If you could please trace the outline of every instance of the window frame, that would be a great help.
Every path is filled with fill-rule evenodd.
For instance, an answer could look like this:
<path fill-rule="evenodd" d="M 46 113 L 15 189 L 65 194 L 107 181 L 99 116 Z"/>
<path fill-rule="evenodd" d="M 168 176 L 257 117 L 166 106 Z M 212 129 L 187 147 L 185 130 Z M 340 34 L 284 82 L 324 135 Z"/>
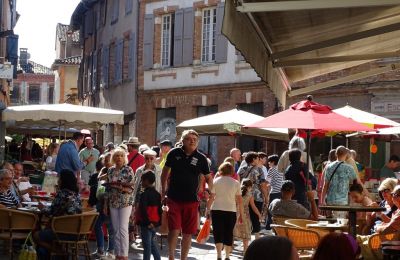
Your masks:
<path fill-rule="evenodd" d="M 173 46 L 172 42 L 173 36 L 173 29 L 172 31 L 174 21 L 172 12 L 161 16 L 161 45 L 160 52 L 161 50 L 160 60 L 160 64 L 162 68 L 172 67 L 172 46 Z M 165 44 L 164 33 L 167 30 L 164 30 L 165 18 L 166 18 L 169 17 L 169 26 L 168 31 L 169 33 L 168 44 L 167 48 L 163 48 L 165 47 L 164 42 Z M 164 60 L 168 60 L 167 61 L 164 65 Z M 165 57 L 164 53 L 166 53 Z M 168 51 L 168 53 L 165 52 Z"/>
<path fill-rule="evenodd" d="M 215 5 L 214 7 L 204 8 L 202 11 L 202 21 L 201 42 L 201 63 L 205 64 L 210 63 L 215 63 L 216 61 L 216 38 L 217 16 L 217 9 Z M 205 13 L 207 12 L 210 11 L 210 26 L 211 28 L 207 34 L 204 32 L 205 26 Z M 205 54 L 205 42 L 204 35 L 208 35 L 209 39 L 207 44 L 208 51 L 207 49 L 207 54 Z"/>
<path fill-rule="evenodd" d="M 33 104 L 40 104 L 40 100 L 41 90 L 40 85 L 32 85 L 32 86 L 30 85 L 28 89 L 28 100 L 29 104 Z M 32 102 L 31 95 L 31 91 L 35 89 L 36 91 L 37 89 L 38 96 L 37 103 L 35 99 L 35 103 Z"/>

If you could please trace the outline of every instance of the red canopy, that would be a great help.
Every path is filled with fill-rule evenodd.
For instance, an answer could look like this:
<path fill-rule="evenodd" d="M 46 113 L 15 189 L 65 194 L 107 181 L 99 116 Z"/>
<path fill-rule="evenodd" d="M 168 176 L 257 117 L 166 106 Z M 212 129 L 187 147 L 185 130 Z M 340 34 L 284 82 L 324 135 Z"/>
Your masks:
<path fill-rule="evenodd" d="M 332 111 L 331 107 L 314 102 L 310 100 L 304 100 L 292 105 L 288 109 L 265 118 L 262 120 L 245 126 L 245 127 L 262 128 L 288 128 L 327 131 L 371 131 L 372 128 L 340 115 Z"/>

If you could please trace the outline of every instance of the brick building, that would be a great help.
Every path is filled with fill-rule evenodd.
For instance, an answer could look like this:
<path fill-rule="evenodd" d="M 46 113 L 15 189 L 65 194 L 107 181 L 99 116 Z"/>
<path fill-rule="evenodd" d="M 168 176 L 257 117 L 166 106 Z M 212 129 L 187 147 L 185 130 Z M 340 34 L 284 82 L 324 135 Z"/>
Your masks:
<path fill-rule="evenodd" d="M 45 104 L 53 104 L 55 99 L 54 90 L 54 79 L 55 79 L 53 71 L 49 68 L 29 60 L 29 54 L 27 48 L 20 48 L 20 57 L 17 72 L 17 78 L 13 82 L 10 99 L 12 105 L 22 105 Z"/>
<path fill-rule="evenodd" d="M 175 141 L 179 139 L 175 126 L 185 120 L 196 117 L 229 110 L 238 107 L 247 111 L 264 116 L 270 115 L 279 109 L 279 104 L 272 93 L 260 79 L 250 66 L 221 33 L 222 22 L 224 13 L 224 1 L 211 0 L 207 1 L 155 1 L 141 1 L 139 22 L 138 55 L 138 98 L 137 121 L 137 134 L 142 142 L 152 145 L 165 139 Z M 200 146 L 203 151 L 211 155 L 214 162 L 221 162 L 223 158 L 229 155 L 229 151 L 234 145 L 234 137 L 202 137 Z M 246 137 L 239 137 L 238 147 L 245 151 L 252 150 L 266 150 L 266 144 L 265 140 Z M 269 142 L 268 152 L 280 150 L 281 146 L 277 147 L 275 142 Z"/>

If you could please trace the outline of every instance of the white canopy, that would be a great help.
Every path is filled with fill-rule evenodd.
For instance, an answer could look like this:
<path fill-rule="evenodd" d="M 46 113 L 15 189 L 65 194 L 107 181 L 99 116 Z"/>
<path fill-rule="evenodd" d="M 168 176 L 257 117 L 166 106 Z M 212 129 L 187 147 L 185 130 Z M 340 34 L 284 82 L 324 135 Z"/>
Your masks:
<path fill-rule="evenodd" d="M 101 125 L 110 123 L 123 124 L 123 111 L 100 108 L 67 104 L 50 104 L 48 105 L 36 105 L 14 106 L 7 107 L 3 112 L 2 121 L 5 121 L 8 128 L 29 127 L 38 127 L 47 128 L 63 126 L 65 127 L 83 129 L 81 128 L 93 130 L 98 129 Z"/>
<path fill-rule="evenodd" d="M 400 124 L 394 121 L 381 116 L 380 116 L 367 112 L 357 109 L 348 105 L 345 106 L 334 110 L 333 111 L 341 115 L 363 124 L 364 124 L 376 129 L 380 128 L 400 126 Z"/>
<path fill-rule="evenodd" d="M 196 130 L 199 134 L 210 135 L 227 135 L 230 133 L 238 133 L 244 135 L 262 137 L 279 140 L 288 140 L 288 128 L 251 128 L 245 129 L 241 127 L 263 119 L 263 117 L 238 109 L 233 109 L 228 111 L 222 112 L 185 121 L 178 125 L 177 128 L 179 130 L 192 129 Z"/>

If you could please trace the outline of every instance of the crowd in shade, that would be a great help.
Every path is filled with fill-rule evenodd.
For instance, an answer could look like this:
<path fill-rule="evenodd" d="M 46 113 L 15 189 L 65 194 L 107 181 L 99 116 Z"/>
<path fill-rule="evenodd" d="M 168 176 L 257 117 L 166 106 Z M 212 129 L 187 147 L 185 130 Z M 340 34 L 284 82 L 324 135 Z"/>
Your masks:
<path fill-rule="evenodd" d="M 358 235 L 356 239 L 345 232 L 336 232 L 323 234 L 311 259 L 354 259 L 371 254 L 368 241 L 372 234 L 386 234 L 400 231 L 400 187 L 394 172 L 400 165 L 400 158 L 393 154 L 379 173 L 380 183 L 378 189 L 381 200 L 376 200 L 365 187 L 363 167 L 357 160 L 357 152 L 342 146 L 332 149 L 315 168 L 311 159 L 307 162 L 306 146 L 302 137 L 295 136 L 290 140 L 288 149 L 281 154 L 269 154 L 259 151 L 249 151 L 242 154 L 238 148 L 232 148 L 215 172 L 211 170 L 211 160 L 198 149 L 199 135 L 195 130 L 185 130 L 176 144 L 168 140 L 161 140 L 155 147 L 142 144 L 137 137 L 131 137 L 120 144 L 109 143 L 104 147 L 96 146 L 91 136 L 75 133 L 71 140 L 50 144 L 42 153 L 46 172 L 57 172 L 58 184 L 51 205 L 38 204 L 41 213 L 49 218 L 82 213 L 81 193 L 89 192 L 89 204 L 99 215 L 94 226 L 97 248 L 93 255 L 94 259 L 128 259 L 130 245 L 139 241 L 143 247 L 143 259 L 161 259 L 155 235 L 161 224 L 168 226 L 168 254 L 170 260 L 175 259 L 177 244 L 180 240 L 180 258 L 186 260 L 192 245 L 192 238 L 198 234 L 205 219 L 211 220 L 213 238 L 218 259 L 228 259 L 240 241 L 243 259 L 265 259 L 273 255 L 273 259 L 299 259 L 298 251 L 291 240 L 274 233 L 274 217 L 315 220 L 326 218 L 348 218 L 347 212 L 338 211 L 328 212 L 319 210 L 320 205 L 359 205 L 367 207 L 381 207 L 382 211 L 357 214 Z M 0 172 L 0 207 L 17 208 L 25 201 L 30 201 L 35 191 L 25 173 L 21 161 L 32 160 L 32 152 L 26 152 L 29 141 L 25 140 L 18 148 L 19 155 L 4 163 Z M 50 227 L 35 231 L 33 236 L 40 257 L 45 260 L 53 249 L 51 243 L 56 237 Z M 167 223 L 162 223 L 163 212 L 167 214 Z M 106 241 L 104 231 L 109 235 Z"/>

